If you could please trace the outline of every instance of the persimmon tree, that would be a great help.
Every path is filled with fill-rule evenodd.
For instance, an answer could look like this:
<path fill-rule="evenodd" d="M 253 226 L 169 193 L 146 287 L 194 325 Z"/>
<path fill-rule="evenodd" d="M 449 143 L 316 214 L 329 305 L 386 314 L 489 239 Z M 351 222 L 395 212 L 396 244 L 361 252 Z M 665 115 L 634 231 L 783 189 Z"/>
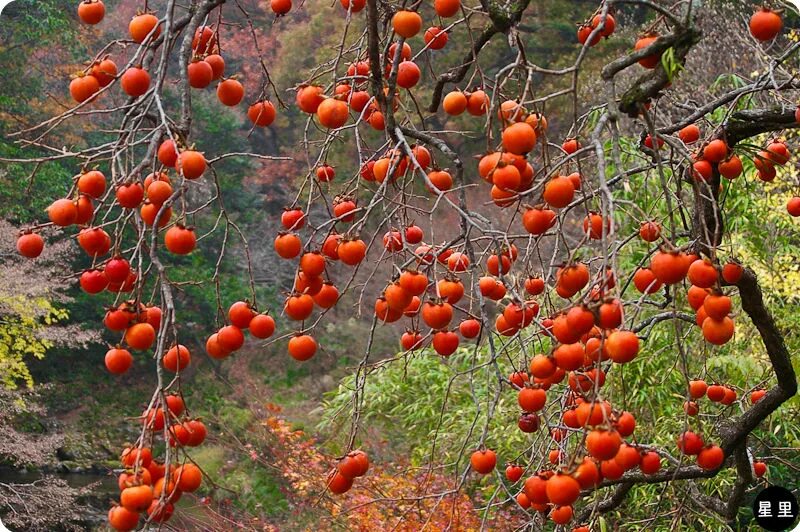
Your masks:
<path fill-rule="evenodd" d="M 343 0 L 337 8 L 344 22 L 338 46 L 309 71 L 298 72 L 295 87 L 276 87 L 250 13 L 240 1 L 200 0 L 187 5 L 169 0 L 143 8 L 64 88 L 75 102 L 67 111 L 14 134 L 13 139 L 42 155 L 4 160 L 39 167 L 55 161 L 74 161 L 76 176 L 69 194 L 52 202 L 45 221 L 24 226 L 16 246 L 21 254 L 35 260 L 44 245 L 40 230 L 56 225 L 92 258 L 92 267 L 71 276 L 85 290 L 112 305 L 101 320 L 115 341 L 104 360 L 111 374 L 125 373 L 136 356 L 153 355 L 155 389 L 141 417 L 141 437 L 121 452 L 120 504 L 109 511 L 110 524 L 120 531 L 169 520 L 179 495 L 199 489 L 204 475 L 191 456 L 208 431 L 183 402 L 181 373 L 199 353 L 189 351 L 175 294 L 185 283 L 170 278 L 170 257 L 190 255 L 220 233 L 214 277 L 219 330 L 207 332 L 206 353 L 215 360 L 234 356 L 247 339 L 285 346 L 287 365 L 307 361 L 325 346 L 324 324 L 335 305 L 372 320 L 367 347 L 351 381 L 350 397 L 337 414 L 349 419 L 343 452 L 319 481 L 320 494 L 342 495 L 369 472 L 368 446 L 363 441 L 365 388 L 378 371 L 419 356 L 448 358 L 460 348 L 471 353 L 461 377 L 490 383 L 470 390 L 477 412 L 452 463 L 435 465 L 455 470 L 453 486 L 416 495 L 437 501 L 461 492 L 478 475 L 498 475 L 488 508 L 512 502 L 533 527 L 548 521 L 582 530 L 622 503 L 633 486 L 689 480 L 687 492 L 726 522 L 734 521 L 747 491 L 766 468 L 749 450 L 749 435 L 797 391 L 796 377 L 782 333 L 765 304 L 758 277 L 727 240 L 726 198 L 748 181 L 772 182 L 792 157 L 783 132 L 797 127 L 796 43 L 784 39 L 782 13 L 756 7 L 748 24 L 727 20 L 739 43 L 762 61 L 763 73 L 736 72 L 736 86 L 707 99 L 699 86 L 687 103 L 672 95 L 692 54 L 703 41 L 702 7 L 690 2 L 664 3 L 641 0 L 608 0 L 577 25 L 575 55 L 545 67 L 532 60 L 525 28 L 532 18 L 529 2 L 439 0 L 404 5 L 368 0 Z M 193 100 L 199 92 L 215 90 L 221 106 L 240 107 L 255 132 L 295 106 L 307 117 L 293 160 L 303 168 L 294 199 L 280 218 L 284 229 L 274 236 L 274 249 L 294 278 L 279 309 L 270 314 L 257 297 L 248 238 L 226 206 L 217 168 L 226 159 L 281 160 L 289 157 L 242 152 L 215 152 L 215 146 L 195 144 Z M 685 420 L 671 448 L 636 439 L 637 412 L 626 411 L 626 394 L 639 383 L 624 378 L 626 366 L 644 364 L 652 357 L 670 357 L 683 385 Z M 774 374 L 739 389 L 706 376 L 698 359 L 728 343 L 741 326 L 757 332 Z M 513 456 L 498 456 L 487 430 L 496 408 L 511 396 L 522 412 L 515 428 L 528 436 Z M 60 148 L 49 140 L 65 123 L 103 118 L 110 140 L 82 149 Z M 230 19 L 248 30 L 255 50 L 246 85 L 225 64 Z M 221 261 L 232 249 L 243 256 L 250 298 L 234 302 L 220 287 Z M 737 473 L 733 491 L 722 498 L 702 493 L 694 482 L 731 468 Z M 374 352 L 372 338 L 379 327 L 395 331 L 402 351 L 387 358 Z M 78 17 L 86 25 L 105 24 L 103 0 L 79 2 Z M 587 64 L 601 39 L 625 43 L 587 77 Z M 287 0 L 270 1 L 279 25 L 303 8 Z M 669 351 L 648 352 L 649 338 L 658 329 L 673 339 Z M 480 55 L 498 40 L 508 47 L 500 63 L 484 64 Z M 647 25 L 621 29 L 628 8 L 647 13 Z M 480 135 L 487 148 L 479 154 L 464 149 L 464 136 Z M 461 59 L 448 64 L 435 60 L 439 50 L 456 48 Z M 792 197 L 785 216 L 800 214 L 800 199 Z M 584 101 L 584 83 L 593 86 L 591 101 Z"/>

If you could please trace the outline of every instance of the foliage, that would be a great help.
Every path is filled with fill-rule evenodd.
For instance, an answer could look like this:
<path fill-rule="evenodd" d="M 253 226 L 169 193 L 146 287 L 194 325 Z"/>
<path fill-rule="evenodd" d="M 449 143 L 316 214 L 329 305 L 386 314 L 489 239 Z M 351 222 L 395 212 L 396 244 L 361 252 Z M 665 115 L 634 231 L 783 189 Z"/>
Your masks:
<path fill-rule="evenodd" d="M 460 493 L 433 498 L 423 496 L 428 491 L 446 494 L 453 486 L 454 480 L 434 470 L 396 464 L 374 464 L 370 466 L 370 483 L 364 486 L 355 485 L 345 507 L 327 495 L 320 496 L 319 478 L 324 477 L 330 469 L 329 461 L 320 453 L 315 444 L 303 431 L 292 429 L 289 423 L 277 416 L 266 418 L 263 424 L 270 441 L 270 460 L 280 467 L 281 475 L 291 486 L 294 500 L 306 507 L 317 502 L 330 513 L 333 523 L 355 530 L 367 529 L 414 531 L 423 528 L 430 530 L 477 530 L 481 528 L 481 518 L 467 494 Z M 492 511 L 484 524 L 490 528 L 494 526 L 513 527 L 519 518 L 504 510 Z M 322 528 L 328 527 L 323 520 Z M 375 491 L 380 493 L 378 500 Z"/>
<path fill-rule="evenodd" d="M 5 524 L 14 529 L 37 530 L 55 530 L 76 531 L 85 530 L 89 523 L 85 516 L 90 509 L 79 501 L 80 493 L 76 489 L 69 487 L 64 480 L 49 476 L 35 483 L 23 484 L 0 483 L 0 513 Z"/>
<path fill-rule="evenodd" d="M 28 299 L 19 295 L 0 293 L 0 309 L 2 309 L 2 324 L 0 328 L 0 375 L 3 385 L 9 388 L 16 388 L 18 381 L 23 381 L 27 387 L 33 387 L 33 380 L 25 361 L 27 357 L 43 358 L 46 352 L 54 344 L 49 340 L 40 336 L 46 327 L 67 318 L 68 314 L 65 310 L 56 308 L 44 298 Z"/>
<path fill-rule="evenodd" d="M 444 362 L 429 349 L 410 354 L 400 354 L 403 362 L 388 364 L 371 374 L 364 389 L 364 406 L 363 417 L 389 437 L 399 453 L 409 456 L 413 465 L 420 466 L 428 462 L 433 453 L 436 462 L 453 463 L 466 448 L 472 448 L 476 443 L 486 419 L 485 400 L 496 392 L 497 384 L 495 376 L 470 371 L 477 358 L 479 365 L 489 359 L 486 347 L 476 349 L 461 348 Z M 524 447 L 527 439 L 520 431 L 508 429 L 515 425 L 518 412 L 515 397 L 506 394 L 497 405 L 489 422 L 489 433 L 485 442 L 501 455 L 511 457 Z M 355 377 L 351 375 L 344 378 L 339 388 L 328 393 L 323 408 L 324 414 L 318 427 L 321 432 L 336 432 L 351 407 Z M 500 371 L 506 375 L 514 370 L 501 362 Z M 472 434 L 466 442 L 462 440 L 464 434 Z"/>
<path fill-rule="evenodd" d="M 67 301 L 63 285 L 55 278 L 55 268 L 60 260 L 67 256 L 65 245 L 59 245 L 48 250 L 41 263 L 35 266 L 16 257 L 12 251 L 15 230 L 8 224 L 0 220 L 0 254 L 12 258 L 0 263 L 0 278 L 4 279 L 0 286 L 0 382 L 4 387 L 14 389 L 21 383 L 29 388 L 33 386 L 33 379 L 28 367 L 31 360 L 43 358 L 50 348 L 58 344 L 72 347 L 85 346 L 96 337 L 92 332 L 85 332 L 74 326 L 64 326 L 60 324 L 68 318 L 68 313 L 62 305 Z M 43 273 L 53 275 L 49 278 L 34 281 L 35 277 Z"/>

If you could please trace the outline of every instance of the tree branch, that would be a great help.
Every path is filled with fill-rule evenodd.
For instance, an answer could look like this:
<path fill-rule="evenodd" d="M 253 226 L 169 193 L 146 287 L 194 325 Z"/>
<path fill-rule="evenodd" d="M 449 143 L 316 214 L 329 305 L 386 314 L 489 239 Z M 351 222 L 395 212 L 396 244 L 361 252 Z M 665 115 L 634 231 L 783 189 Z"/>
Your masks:
<path fill-rule="evenodd" d="M 462 81 L 468 72 L 471 65 L 476 62 L 481 49 L 498 33 L 506 33 L 521 20 L 522 14 L 529 4 L 530 0 L 519 0 L 511 13 L 507 14 L 501 6 L 494 2 L 488 2 L 488 13 L 492 22 L 486 26 L 479 36 L 475 39 L 472 47 L 464 56 L 460 66 L 453 68 L 439 76 L 434 87 L 431 103 L 428 108 L 429 112 L 436 112 L 442 100 L 445 83 L 458 83 Z"/>
<path fill-rule="evenodd" d="M 742 307 L 758 330 L 777 380 L 777 386 L 769 390 L 762 399 L 741 415 L 731 419 L 720 428 L 719 432 L 723 439 L 722 447 L 726 455 L 730 455 L 736 447 L 743 443 L 747 435 L 782 404 L 797 393 L 797 379 L 785 341 L 771 314 L 764 304 L 762 292 L 754 272 L 746 268 L 736 285 L 739 290 Z"/>
<path fill-rule="evenodd" d="M 781 107 L 783 108 L 742 110 L 733 113 L 724 126 L 724 132 L 726 141 L 730 147 L 745 139 L 762 133 L 800 127 L 795 117 L 796 107 L 792 108 Z"/>
<path fill-rule="evenodd" d="M 702 35 L 699 30 L 691 27 L 677 30 L 674 34 L 674 40 L 660 37 L 650 46 L 630 55 L 618 64 L 612 63 L 602 70 L 604 79 L 609 79 L 615 74 L 614 69 L 619 68 L 618 72 L 642 58 L 653 53 L 661 53 L 671 47 L 674 49 L 674 57 L 676 62 L 682 66 L 690 49 L 700 41 Z M 655 97 L 671 82 L 663 66 L 659 64 L 656 69 L 639 77 L 621 97 L 619 107 L 620 111 L 634 118 L 640 114 L 639 106 Z"/>

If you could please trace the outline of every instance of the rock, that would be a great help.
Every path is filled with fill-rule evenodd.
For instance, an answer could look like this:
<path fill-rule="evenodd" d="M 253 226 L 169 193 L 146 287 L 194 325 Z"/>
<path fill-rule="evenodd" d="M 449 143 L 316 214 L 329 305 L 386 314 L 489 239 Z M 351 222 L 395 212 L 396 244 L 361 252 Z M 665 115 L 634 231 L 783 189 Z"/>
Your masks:
<path fill-rule="evenodd" d="M 69 461 L 77 459 L 74 454 L 66 448 L 62 446 L 56 449 L 56 456 L 59 461 Z"/>

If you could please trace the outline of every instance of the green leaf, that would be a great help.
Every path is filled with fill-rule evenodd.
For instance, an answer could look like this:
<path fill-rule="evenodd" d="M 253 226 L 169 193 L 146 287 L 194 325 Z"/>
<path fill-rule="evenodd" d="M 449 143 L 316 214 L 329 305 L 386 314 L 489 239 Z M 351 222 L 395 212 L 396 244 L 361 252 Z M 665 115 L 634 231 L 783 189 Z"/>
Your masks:
<path fill-rule="evenodd" d="M 668 80 L 672 82 L 675 77 L 683 70 L 683 65 L 675 59 L 675 53 L 674 48 L 670 47 L 661 55 L 661 63 L 667 75 Z"/>

